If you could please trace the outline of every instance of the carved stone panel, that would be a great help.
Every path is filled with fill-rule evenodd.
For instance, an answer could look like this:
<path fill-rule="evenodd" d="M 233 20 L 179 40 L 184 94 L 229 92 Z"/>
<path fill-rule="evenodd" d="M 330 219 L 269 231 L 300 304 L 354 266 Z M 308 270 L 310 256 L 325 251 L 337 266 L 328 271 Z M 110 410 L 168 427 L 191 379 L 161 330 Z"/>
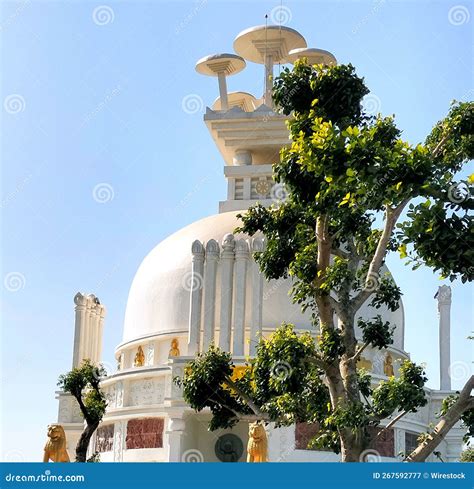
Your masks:
<path fill-rule="evenodd" d="M 124 421 L 120 421 L 115 423 L 114 432 L 113 451 L 114 455 L 114 462 L 120 462 L 123 460 L 124 430 Z"/>
<path fill-rule="evenodd" d="M 113 447 L 114 437 L 114 426 L 115 425 L 111 424 L 100 426 L 97 430 L 95 440 L 95 451 L 102 453 L 103 452 L 111 451 Z"/>
<path fill-rule="evenodd" d="M 164 401 L 164 379 L 155 379 L 149 378 L 147 379 L 143 379 L 131 382 L 129 389 L 129 405 L 134 406 L 158 404 L 162 404 Z"/>
<path fill-rule="evenodd" d="M 154 363 L 154 352 L 155 348 L 154 347 L 154 343 L 149 343 L 146 348 L 145 361 L 145 365 L 148 366 L 152 366 Z"/>

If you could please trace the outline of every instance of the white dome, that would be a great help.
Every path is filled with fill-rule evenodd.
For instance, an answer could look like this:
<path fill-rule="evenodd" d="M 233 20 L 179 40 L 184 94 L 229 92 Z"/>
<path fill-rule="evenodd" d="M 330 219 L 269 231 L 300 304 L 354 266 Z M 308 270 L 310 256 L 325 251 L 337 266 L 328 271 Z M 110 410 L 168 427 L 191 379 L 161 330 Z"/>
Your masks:
<path fill-rule="evenodd" d="M 142 262 L 134 278 L 129 294 L 126 310 L 123 337 L 123 344 L 137 339 L 167 333 L 172 334 L 188 332 L 190 298 L 189 288 L 185 286 L 191 270 L 191 245 L 195 239 L 205 243 L 213 238 L 220 243 L 225 235 L 232 232 L 241 222 L 235 217 L 240 211 L 223 213 L 211 216 L 193 223 L 171 235 L 155 247 Z M 282 321 L 291 322 L 298 328 L 313 329 L 308 314 L 303 315 L 299 305 L 293 304 L 288 294 L 291 286 L 291 279 L 264 282 L 263 295 L 263 313 L 262 322 L 264 330 L 276 328 Z M 403 348 L 403 312 L 401 307 L 395 314 L 384 310 L 376 311 L 397 326 L 394 347 Z M 248 306 L 245 323 L 248 328 L 250 322 L 250 311 Z M 219 280 L 215 297 L 220 297 Z M 250 282 L 246 290 L 249 297 L 251 286 Z M 366 316 L 368 312 L 361 310 L 362 315 Z M 220 307 L 216 307 L 217 318 Z M 370 317 L 375 314 L 371 310 Z"/>

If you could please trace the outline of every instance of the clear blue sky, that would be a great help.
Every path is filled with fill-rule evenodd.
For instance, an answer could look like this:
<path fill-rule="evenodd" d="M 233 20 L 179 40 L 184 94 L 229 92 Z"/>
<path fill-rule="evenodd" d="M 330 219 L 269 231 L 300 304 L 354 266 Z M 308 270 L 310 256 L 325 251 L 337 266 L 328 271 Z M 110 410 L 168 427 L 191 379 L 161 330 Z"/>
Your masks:
<path fill-rule="evenodd" d="M 2 153 L 2 300 L 1 457 L 8 459 L 41 460 L 46 425 L 57 420 L 57 401 L 53 398 L 57 376 L 71 367 L 73 331 L 73 297 L 78 290 L 95 293 L 108 308 L 104 341 L 104 361 L 114 365 L 113 352 L 120 339 L 129 286 L 142 259 L 164 237 L 193 221 L 217 212 L 217 201 L 225 199 L 226 185 L 220 156 L 202 120 L 203 110 L 189 114 L 182 109 L 183 98 L 192 93 L 210 106 L 217 95 L 217 80 L 199 75 L 193 70 L 197 58 L 217 52 L 232 52 L 233 38 L 243 29 L 261 23 L 279 2 L 107 2 L 112 9 L 93 12 L 101 2 L 31 2 L 2 2 Z M 472 54 L 473 3 L 462 0 L 451 2 L 360 2 L 338 1 L 285 2 L 290 26 L 304 34 L 310 46 L 331 50 L 341 63 L 352 62 L 377 97 L 383 114 L 395 113 L 406 138 L 413 143 L 422 141 L 434 123 L 445 115 L 452 99 L 473 99 Z M 403 292 L 406 317 L 406 348 L 417 362 L 426 362 L 431 387 L 438 387 L 438 349 L 436 304 L 433 297 L 441 281 L 428 270 L 411 271 L 391 258 L 388 263 Z M 472 347 L 465 338 L 473 328 L 473 289 L 457 283 L 453 284 L 452 360 L 467 361 L 472 358 Z M 229 90 L 241 90 L 262 95 L 263 67 L 249 63 L 245 71 L 229 79 Z M 101 182 L 111 186 L 114 198 L 102 204 L 93 199 L 93 189 Z"/>

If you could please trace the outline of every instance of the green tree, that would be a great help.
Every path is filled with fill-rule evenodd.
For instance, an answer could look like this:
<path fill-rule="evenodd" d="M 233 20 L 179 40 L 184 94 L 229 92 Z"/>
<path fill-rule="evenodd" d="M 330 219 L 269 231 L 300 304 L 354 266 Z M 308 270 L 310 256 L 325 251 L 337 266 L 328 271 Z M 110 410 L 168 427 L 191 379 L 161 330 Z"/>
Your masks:
<path fill-rule="evenodd" d="M 474 276 L 474 238 L 471 213 L 474 203 L 471 195 L 473 176 L 466 180 L 456 180 L 456 176 L 474 153 L 474 103 L 454 103 L 446 118 L 437 123 L 423 144 L 413 146 L 402 139 L 393 117 L 370 116 L 363 111 L 361 102 L 369 90 L 350 64 L 330 67 L 307 65 L 304 61 L 296 63 L 292 71 L 284 69 L 274 83 L 273 98 L 279 110 L 290 117 L 288 123 L 291 144 L 281 150 L 280 162 L 274 165 L 274 177 L 288 198 L 268 208 L 258 204 L 240 216 L 244 224 L 236 231 L 253 235 L 261 231 L 266 238 L 266 249 L 254 256 L 267 280 L 292 277 L 292 299 L 311 314 L 319 336 L 297 335 L 291 325 L 283 325 L 270 337 L 260 341 L 255 358 L 249 361 L 245 377 L 232 380 L 231 356 L 214 348 L 198 356 L 189 366 L 182 381 L 184 398 L 194 409 L 210 408 L 213 415 L 210 429 L 232 426 L 239 420 L 275 422 L 277 426 L 302 421 L 319 423 L 321 430 L 312 445 L 340 452 L 343 461 L 358 461 L 373 439 L 370 435 L 383 419 L 391 418 L 386 430 L 406 414 L 426 404 L 424 389 L 426 378 L 422 368 L 407 360 L 400 367 L 398 376 L 376 384 L 368 373 L 357 367 L 362 351 L 369 346 L 382 350 L 392 343 L 393 326 L 377 315 L 364 320 L 357 313 L 364 304 L 396 310 L 402 294 L 384 265 L 387 254 L 393 251 L 414 268 L 425 265 L 451 279 L 472 280 Z M 471 394 L 461 408 L 473 414 Z M 362 330 L 362 343 L 356 339 L 356 325 Z M 426 449 L 417 459 L 426 458 Z"/>
<path fill-rule="evenodd" d="M 87 452 L 92 435 L 98 427 L 106 411 L 107 402 L 104 394 L 100 388 L 100 380 L 107 375 L 103 365 L 95 366 L 88 360 L 84 360 L 81 366 L 73 369 L 67 373 L 60 376 L 57 384 L 63 391 L 71 394 L 77 401 L 86 424 L 76 446 L 76 462 L 86 462 L 87 458 Z M 92 461 L 96 461 L 94 456 Z"/>
<path fill-rule="evenodd" d="M 474 462 L 474 448 L 468 448 L 461 453 L 460 461 L 463 462 Z"/>

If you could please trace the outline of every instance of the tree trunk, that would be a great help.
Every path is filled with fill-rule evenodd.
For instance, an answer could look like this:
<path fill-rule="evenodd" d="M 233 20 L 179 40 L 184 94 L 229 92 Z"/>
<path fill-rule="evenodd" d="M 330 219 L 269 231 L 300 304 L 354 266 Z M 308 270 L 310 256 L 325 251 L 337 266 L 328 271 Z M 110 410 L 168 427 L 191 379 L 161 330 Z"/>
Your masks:
<path fill-rule="evenodd" d="M 86 462 L 87 458 L 87 451 L 89 446 L 90 440 L 93 434 L 98 427 L 100 422 L 95 422 L 97 423 L 87 424 L 80 437 L 76 447 L 76 462 Z"/>
<path fill-rule="evenodd" d="M 360 459 L 365 446 L 365 442 L 362 431 L 354 433 L 349 429 L 344 429 L 340 431 L 341 451 L 341 462 L 361 462 L 365 461 Z"/>
<path fill-rule="evenodd" d="M 474 387 L 474 376 L 471 376 L 462 390 L 457 401 L 452 406 L 441 419 L 432 432 L 428 435 L 427 439 L 418 446 L 406 459 L 407 462 L 424 462 L 427 458 L 441 442 L 450 430 L 460 419 L 464 412 L 474 408 L 474 398 L 470 394 Z"/>

